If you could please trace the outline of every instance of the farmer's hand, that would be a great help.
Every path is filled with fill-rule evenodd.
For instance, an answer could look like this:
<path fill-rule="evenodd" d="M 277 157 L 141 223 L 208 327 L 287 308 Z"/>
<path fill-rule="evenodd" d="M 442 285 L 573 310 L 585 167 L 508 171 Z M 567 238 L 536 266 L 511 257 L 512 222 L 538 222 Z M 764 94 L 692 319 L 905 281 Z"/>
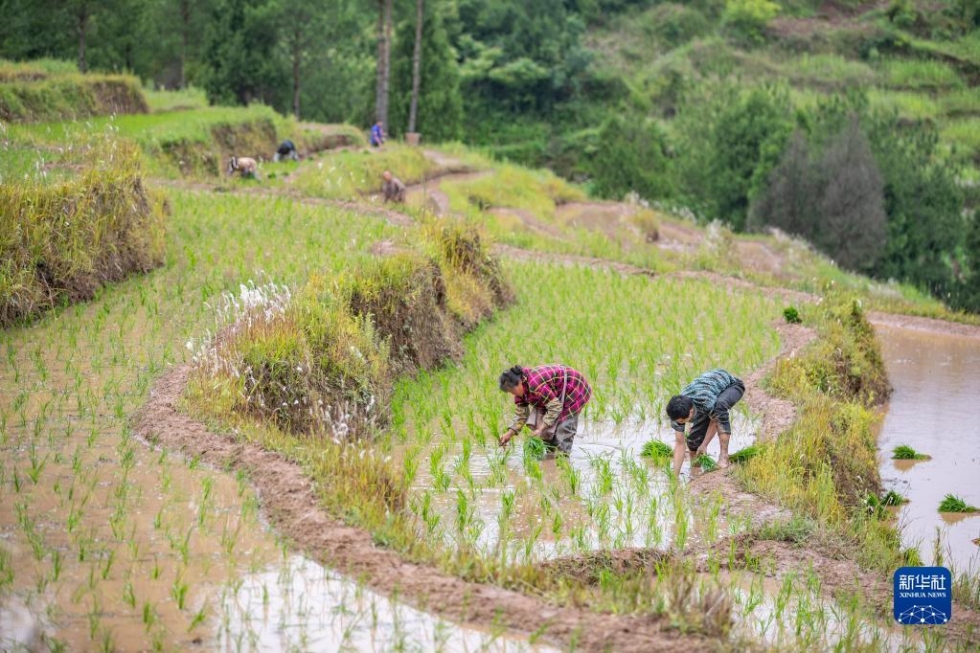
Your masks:
<path fill-rule="evenodd" d="M 697 449 L 695 456 L 695 458 L 699 457 L 703 455 L 706 455 L 706 449 L 703 444 L 702 446 Z"/>
<path fill-rule="evenodd" d="M 499 445 L 502 447 L 506 446 L 512 438 L 515 433 L 514 433 L 513 429 L 508 428 L 500 437 L 499 440 Z"/>

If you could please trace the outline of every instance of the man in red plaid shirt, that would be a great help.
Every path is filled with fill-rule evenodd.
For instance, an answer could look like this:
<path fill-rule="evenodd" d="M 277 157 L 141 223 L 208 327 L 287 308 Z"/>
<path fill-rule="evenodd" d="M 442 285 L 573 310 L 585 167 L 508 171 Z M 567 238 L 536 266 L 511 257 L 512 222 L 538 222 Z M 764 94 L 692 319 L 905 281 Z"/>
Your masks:
<path fill-rule="evenodd" d="M 505 446 L 521 429 L 525 424 L 533 428 L 533 435 L 543 440 L 549 452 L 558 452 L 568 456 L 576 433 L 579 414 L 590 399 L 592 391 L 590 385 L 581 373 L 567 366 L 557 364 L 529 368 L 515 366 L 503 372 L 500 377 L 500 390 L 514 394 L 515 408 L 515 417 L 511 425 L 500 438 L 500 446 Z"/>

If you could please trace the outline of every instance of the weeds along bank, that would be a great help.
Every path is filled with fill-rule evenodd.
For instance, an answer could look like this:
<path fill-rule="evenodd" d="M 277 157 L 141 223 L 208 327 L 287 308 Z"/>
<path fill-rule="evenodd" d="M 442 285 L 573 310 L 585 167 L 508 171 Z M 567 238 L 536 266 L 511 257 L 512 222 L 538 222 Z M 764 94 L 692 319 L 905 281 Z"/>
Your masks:
<path fill-rule="evenodd" d="M 6 326 L 58 305 L 92 298 L 101 287 L 135 273 L 147 272 L 163 262 L 167 207 L 162 195 L 147 190 L 139 152 L 134 145 L 113 139 L 97 139 L 83 148 L 77 159 L 80 170 L 74 179 L 48 184 L 42 180 L 29 178 L 22 183 L 0 185 L 0 325 Z"/>
<path fill-rule="evenodd" d="M 99 115 L 145 113 L 149 110 L 138 77 L 119 75 L 80 74 L 74 65 L 55 61 L 16 63 L 0 60 L 0 120 L 37 122 L 42 121 L 81 119 Z"/>
<path fill-rule="evenodd" d="M 829 292 L 821 303 L 802 307 L 802 320 L 818 330 L 818 339 L 800 356 L 779 360 L 767 383 L 770 392 L 793 401 L 799 411 L 795 424 L 746 464 L 738 476 L 748 489 L 774 499 L 836 534 L 838 546 L 847 541 L 855 545 L 856 558 L 864 567 L 889 574 L 904 562 L 903 554 L 911 561 L 919 559 L 914 552 L 902 554 L 894 524 L 888 521 L 889 512 L 879 508 L 882 490 L 877 461 L 877 428 L 881 418 L 880 408 L 891 393 L 879 346 L 859 300 L 849 294 Z"/>
<path fill-rule="evenodd" d="M 389 423 L 392 386 L 397 376 L 436 366 L 461 357 L 461 335 L 514 299 L 495 258 L 491 257 L 477 233 L 457 225 L 440 223 L 426 226 L 414 247 L 334 277 L 315 275 L 293 296 L 274 286 L 245 307 L 240 318 L 202 351 L 186 397 L 190 410 L 226 426 L 234 426 L 271 449 L 280 450 L 310 469 L 330 507 L 342 514 L 359 513 L 371 523 L 398 518 L 405 504 L 405 484 L 384 460 L 361 448 Z"/>

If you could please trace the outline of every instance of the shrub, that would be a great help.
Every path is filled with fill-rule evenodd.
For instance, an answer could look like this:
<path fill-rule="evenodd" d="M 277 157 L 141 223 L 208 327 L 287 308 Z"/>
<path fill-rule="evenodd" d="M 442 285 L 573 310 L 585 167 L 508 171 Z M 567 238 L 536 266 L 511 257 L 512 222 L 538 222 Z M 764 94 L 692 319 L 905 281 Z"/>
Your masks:
<path fill-rule="evenodd" d="M 769 0 L 726 0 L 724 12 L 722 18 L 723 24 L 737 36 L 751 42 L 761 42 L 763 38 L 763 33 L 768 24 L 780 11 L 780 5 Z"/>
<path fill-rule="evenodd" d="M 665 198 L 671 194 L 671 184 L 667 173 L 668 163 L 665 153 L 666 139 L 657 124 L 638 116 L 626 117 L 616 116 L 609 119 L 599 135 L 600 146 L 590 164 L 595 192 L 602 197 L 621 199 L 628 193 L 635 192 L 645 199 Z"/>
<path fill-rule="evenodd" d="M 709 34 L 712 30 L 711 24 L 700 11 L 692 7 L 681 4 L 665 3 L 654 7 L 651 11 L 644 15 L 644 21 L 647 27 L 646 31 L 670 49 L 680 46 L 692 40 Z"/>

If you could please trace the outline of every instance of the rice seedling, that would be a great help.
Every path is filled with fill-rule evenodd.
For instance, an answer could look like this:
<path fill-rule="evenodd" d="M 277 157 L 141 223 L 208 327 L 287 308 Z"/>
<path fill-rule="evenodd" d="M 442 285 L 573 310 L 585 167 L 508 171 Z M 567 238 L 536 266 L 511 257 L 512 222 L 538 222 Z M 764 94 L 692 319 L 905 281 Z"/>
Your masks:
<path fill-rule="evenodd" d="M 673 448 L 662 441 L 656 440 L 652 440 L 645 443 L 641 451 L 641 455 L 645 457 L 652 458 L 656 460 L 670 460 L 673 455 Z"/>
<path fill-rule="evenodd" d="M 711 457 L 706 454 L 701 454 L 693 460 L 692 464 L 699 467 L 706 472 L 714 471 L 718 469 L 718 464 Z"/>
<path fill-rule="evenodd" d="M 980 512 L 980 508 L 975 507 L 966 503 L 961 497 L 949 493 L 945 495 L 938 508 L 940 512 L 963 513 Z"/>
<path fill-rule="evenodd" d="M 743 463 L 759 455 L 761 450 L 759 445 L 749 445 L 729 455 L 729 461 L 732 463 Z"/>
<path fill-rule="evenodd" d="M 899 460 L 928 460 L 932 458 L 925 454 L 920 453 L 908 445 L 898 445 L 893 450 L 892 459 Z"/>

